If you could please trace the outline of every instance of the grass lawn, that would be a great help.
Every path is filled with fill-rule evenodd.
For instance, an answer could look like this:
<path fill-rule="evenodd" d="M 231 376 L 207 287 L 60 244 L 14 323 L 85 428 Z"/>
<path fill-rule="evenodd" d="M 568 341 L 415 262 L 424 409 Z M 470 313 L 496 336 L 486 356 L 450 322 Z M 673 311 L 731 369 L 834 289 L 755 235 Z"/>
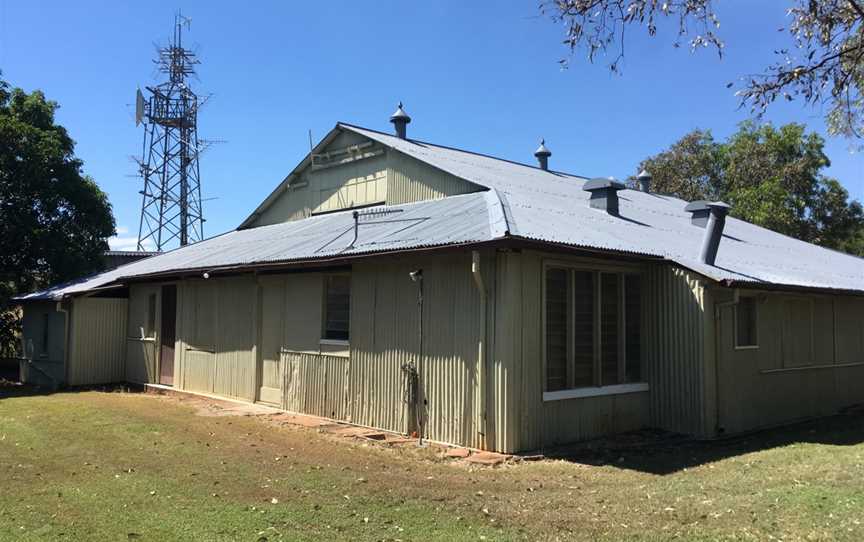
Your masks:
<path fill-rule="evenodd" d="M 201 416 L 184 401 L 130 393 L 87 391 L 38 396 L 0 396 L 0 540 L 557 540 L 864 540 L 864 415 L 845 416 L 730 442 L 659 447 L 628 452 L 583 452 L 575 460 L 547 460 L 484 468 L 441 459 L 437 449 L 390 448 L 317 433 L 310 429 L 274 425 L 257 418 Z"/>

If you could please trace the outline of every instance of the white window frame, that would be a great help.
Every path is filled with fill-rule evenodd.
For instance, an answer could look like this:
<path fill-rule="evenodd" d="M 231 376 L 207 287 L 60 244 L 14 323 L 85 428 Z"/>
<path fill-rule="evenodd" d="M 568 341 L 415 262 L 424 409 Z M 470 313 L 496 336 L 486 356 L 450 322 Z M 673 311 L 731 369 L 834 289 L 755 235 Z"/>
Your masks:
<path fill-rule="evenodd" d="M 733 345 L 735 350 L 752 350 L 760 348 L 759 317 L 759 297 L 756 295 L 741 295 L 738 302 L 735 303 L 733 313 L 733 329 L 734 341 Z M 754 314 L 755 338 L 756 344 L 752 345 L 741 345 L 739 341 L 738 328 L 738 312 L 740 304 L 740 299 L 744 298 L 749 298 L 753 300 Z"/>
<path fill-rule="evenodd" d="M 619 275 L 618 297 L 619 311 L 619 375 L 626 374 L 626 304 L 624 300 L 626 284 L 626 275 L 639 275 L 644 282 L 644 273 L 642 268 L 637 266 L 565 261 L 551 259 L 543 261 L 541 280 L 541 300 L 542 396 L 544 402 L 568 399 L 623 394 L 648 391 L 650 387 L 642 373 L 643 382 L 619 383 L 607 385 L 597 385 L 602 371 L 599 358 L 601 345 L 600 307 L 601 303 L 600 278 L 603 273 Z M 569 290 L 571 298 L 576 294 L 572 282 L 574 278 L 573 271 L 591 272 L 594 276 L 594 375 L 595 385 L 591 386 L 551 391 L 547 391 L 547 358 L 546 329 L 547 271 L 549 269 L 568 269 L 571 282 Z M 572 324 L 568 324 L 568 358 L 573 356 L 573 341 Z M 573 298 L 568 300 L 568 310 L 572 310 Z M 568 365 L 572 363 L 572 359 L 568 359 Z"/>
<path fill-rule="evenodd" d="M 323 274 L 322 294 L 321 329 L 319 341 L 319 345 L 346 346 L 350 346 L 351 328 L 351 312 L 353 284 L 352 276 L 350 271 L 345 271 L 341 272 L 332 272 Z M 327 309 L 328 281 L 330 277 L 335 277 L 337 276 L 346 277 L 349 282 L 349 303 L 348 326 L 348 339 L 334 339 L 326 337 L 327 329 Z"/>

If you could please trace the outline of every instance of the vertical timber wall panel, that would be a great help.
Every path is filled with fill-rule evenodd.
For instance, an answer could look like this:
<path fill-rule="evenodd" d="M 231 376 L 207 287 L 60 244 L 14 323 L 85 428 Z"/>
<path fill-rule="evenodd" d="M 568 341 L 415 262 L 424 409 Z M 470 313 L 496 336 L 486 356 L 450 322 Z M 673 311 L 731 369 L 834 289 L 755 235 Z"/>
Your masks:
<path fill-rule="evenodd" d="M 69 385 L 84 385 L 120 382 L 126 380 L 125 367 L 126 343 L 127 332 L 126 327 L 128 306 L 127 299 L 99 298 L 80 298 L 73 301 L 74 316 L 72 329 L 70 330 L 72 346 L 68 370 Z"/>
<path fill-rule="evenodd" d="M 735 306 L 726 306 L 720 312 L 719 352 L 720 394 L 719 425 L 729 434 L 815 417 L 833 414 L 846 407 L 864 403 L 864 350 L 861 345 L 864 328 L 864 300 L 855 297 L 809 294 L 788 294 L 772 292 L 745 292 L 757 296 L 757 348 L 740 349 L 735 347 L 734 327 Z"/>
<path fill-rule="evenodd" d="M 257 286 L 250 277 L 219 279 L 217 287 L 217 322 L 214 393 L 220 395 L 254 402 L 256 394 L 256 358 L 255 360 Z"/>
<path fill-rule="evenodd" d="M 158 381 L 157 368 L 158 338 L 160 319 L 159 294 L 159 287 L 151 285 L 132 285 L 129 290 L 128 311 L 126 334 L 126 350 L 125 363 L 126 380 L 135 383 L 154 383 Z M 141 338 L 141 330 L 146 327 L 148 312 L 148 302 L 149 296 L 154 294 L 157 296 L 156 315 L 156 334 L 152 337 Z"/>
<path fill-rule="evenodd" d="M 217 309 L 217 283 L 213 280 L 188 280 L 183 282 L 182 322 L 181 327 L 183 338 L 182 388 L 191 391 L 215 393 L 215 369 Z"/>

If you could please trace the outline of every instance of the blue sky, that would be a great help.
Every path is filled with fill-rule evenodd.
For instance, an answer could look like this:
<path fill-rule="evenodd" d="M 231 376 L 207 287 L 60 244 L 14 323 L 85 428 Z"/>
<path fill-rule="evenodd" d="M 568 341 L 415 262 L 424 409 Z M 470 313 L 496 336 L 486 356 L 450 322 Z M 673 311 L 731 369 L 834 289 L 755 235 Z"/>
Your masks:
<path fill-rule="evenodd" d="M 785 24 L 785 0 L 730 0 L 720 3 L 721 33 L 727 44 L 723 60 L 709 50 L 693 53 L 672 47 L 674 28 L 665 28 L 652 40 L 635 28 L 628 37 L 623 76 L 609 74 L 602 59 L 593 67 L 578 56 L 567 71 L 557 64 L 568 53 L 560 43 L 563 30 L 538 14 L 536 0 L 505 2 L 261 2 L 253 7 L 209 2 L 56 2 L 0 0 L 0 68 L 8 81 L 27 90 L 40 89 L 62 105 L 57 117 L 77 142 L 77 152 L 112 202 L 121 238 L 137 236 L 140 185 L 131 156 L 141 152 L 142 128 L 135 128 L 132 105 L 135 87 L 155 83 L 154 45 L 167 43 L 177 8 L 193 19 L 187 42 L 196 47 L 202 61 L 195 89 L 214 95 L 199 117 L 200 137 L 227 140 L 202 156 L 201 167 L 205 199 L 206 232 L 208 236 L 236 227 L 308 151 L 308 129 L 318 140 L 339 120 L 390 131 L 389 116 L 400 99 L 413 119 L 408 136 L 530 163 L 541 135 L 552 152 L 551 167 L 584 175 L 627 177 L 644 157 L 659 152 L 693 128 L 711 129 L 717 137 L 726 137 L 747 116 L 726 84 L 743 74 L 757 72 L 772 60 L 772 51 L 789 43 L 787 35 L 776 30 Z M 828 138 L 829 173 L 839 179 L 855 198 L 864 199 L 864 157 L 849 152 L 849 141 Z M 772 107 L 766 119 L 776 123 L 801 122 L 823 133 L 822 112 L 794 103 Z M 129 239 L 119 239 L 113 246 L 127 248 Z"/>

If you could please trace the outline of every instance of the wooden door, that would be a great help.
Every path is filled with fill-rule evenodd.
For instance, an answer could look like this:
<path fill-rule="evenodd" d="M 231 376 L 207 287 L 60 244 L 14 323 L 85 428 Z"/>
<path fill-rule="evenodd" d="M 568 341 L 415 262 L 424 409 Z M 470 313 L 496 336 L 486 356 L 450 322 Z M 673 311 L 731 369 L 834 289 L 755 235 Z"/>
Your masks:
<path fill-rule="evenodd" d="M 161 292 L 161 322 L 160 345 L 159 383 L 165 385 L 173 386 L 174 368 L 174 358 L 176 331 L 176 285 L 167 285 L 162 287 Z"/>
<path fill-rule="evenodd" d="M 283 318 L 285 291 L 283 281 L 261 281 L 261 312 L 259 320 L 261 328 L 260 333 L 261 340 L 259 352 L 259 385 L 258 401 L 279 405 L 282 400 L 282 381 L 281 350 L 283 343 L 283 330 L 284 322 Z"/>

